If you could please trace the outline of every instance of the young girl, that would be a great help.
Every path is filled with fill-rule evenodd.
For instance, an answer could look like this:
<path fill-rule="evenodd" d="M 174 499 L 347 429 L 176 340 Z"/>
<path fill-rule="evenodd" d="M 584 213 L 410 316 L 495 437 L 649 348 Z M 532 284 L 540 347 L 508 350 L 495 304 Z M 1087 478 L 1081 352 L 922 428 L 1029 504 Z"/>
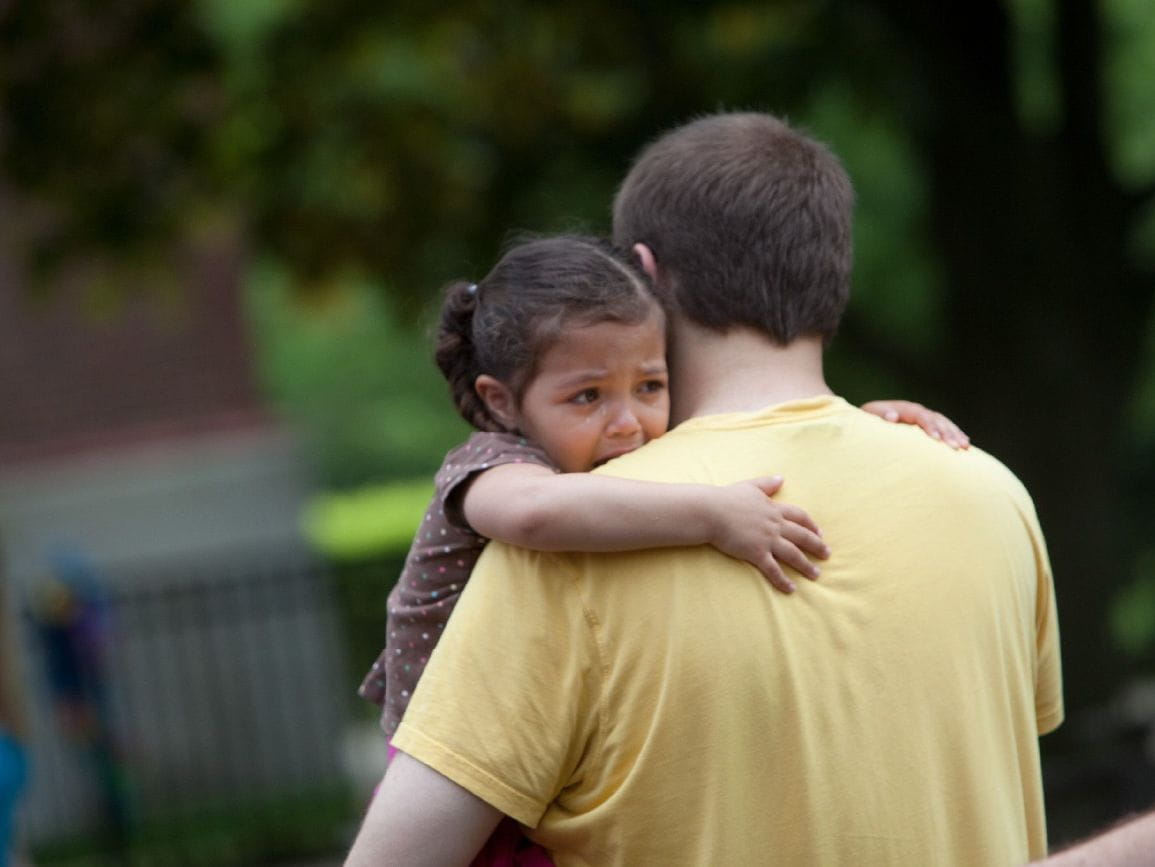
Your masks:
<path fill-rule="evenodd" d="M 478 432 L 448 454 L 436 477 L 434 499 L 413 542 L 403 571 L 388 601 L 387 645 L 362 683 L 359 694 L 383 707 L 382 726 L 391 737 L 473 566 L 489 538 L 537 550 L 616 551 L 654 547 L 710 544 L 728 555 L 751 562 L 783 593 L 795 590 L 782 564 L 813 580 L 820 572 L 807 555 L 821 559 L 829 554 L 816 526 L 802 509 L 770 499 L 783 482 L 776 476 L 724 486 L 648 483 L 585 472 L 666 432 L 669 412 L 665 350 L 665 317 L 643 274 L 608 242 L 580 236 L 528 241 L 509 250 L 480 284 L 455 283 L 446 290 L 435 355 L 461 414 Z M 949 421 L 914 404 L 883 402 L 866 407 L 885 418 L 917 422 L 933 435 L 961 445 L 964 437 Z M 480 863 L 550 863 L 493 851 L 499 837 L 510 839 L 500 828 Z"/>

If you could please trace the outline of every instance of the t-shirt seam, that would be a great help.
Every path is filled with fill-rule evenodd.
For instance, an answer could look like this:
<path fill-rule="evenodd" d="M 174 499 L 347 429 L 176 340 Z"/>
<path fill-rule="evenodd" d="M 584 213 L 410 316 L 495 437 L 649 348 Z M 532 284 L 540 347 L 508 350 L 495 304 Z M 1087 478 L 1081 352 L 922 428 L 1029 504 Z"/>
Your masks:
<path fill-rule="evenodd" d="M 592 758 L 597 761 L 602 751 L 602 743 L 608 731 L 608 708 L 606 704 L 606 685 L 610 672 L 610 655 L 603 641 L 600 620 L 585 596 L 579 574 L 575 571 L 569 576 L 582 609 L 583 619 L 587 626 L 596 656 L 598 680 L 598 692 L 596 701 L 597 711 L 597 730 L 595 734 L 596 747 L 591 743 Z M 566 565 L 572 569 L 573 563 L 566 557 Z"/>

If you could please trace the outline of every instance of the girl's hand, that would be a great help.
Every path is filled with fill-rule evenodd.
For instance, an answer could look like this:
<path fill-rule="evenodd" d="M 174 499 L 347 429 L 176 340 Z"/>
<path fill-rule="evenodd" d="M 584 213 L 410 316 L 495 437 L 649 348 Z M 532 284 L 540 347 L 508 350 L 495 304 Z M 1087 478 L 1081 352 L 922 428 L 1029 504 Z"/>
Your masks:
<path fill-rule="evenodd" d="M 785 593 L 792 593 L 796 586 L 786 575 L 780 563 L 790 566 L 807 578 L 814 579 L 820 574 L 818 568 L 806 557 L 806 552 L 820 559 L 828 558 L 829 550 L 821 538 L 819 529 L 804 510 L 796 506 L 778 503 L 770 498 L 782 485 L 782 477 L 774 476 L 753 479 L 713 489 L 718 492 L 713 511 L 715 528 L 710 543 L 720 551 L 734 558 L 747 561 L 759 569 L 776 588 Z"/>
<path fill-rule="evenodd" d="M 862 405 L 861 409 L 892 422 L 917 425 L 933 438 L 938 439 L 956 449 L 967 449 L 970 444 L 969 437 L 948 418 L 917 403 L 901 400 L 872 401 Z"/>

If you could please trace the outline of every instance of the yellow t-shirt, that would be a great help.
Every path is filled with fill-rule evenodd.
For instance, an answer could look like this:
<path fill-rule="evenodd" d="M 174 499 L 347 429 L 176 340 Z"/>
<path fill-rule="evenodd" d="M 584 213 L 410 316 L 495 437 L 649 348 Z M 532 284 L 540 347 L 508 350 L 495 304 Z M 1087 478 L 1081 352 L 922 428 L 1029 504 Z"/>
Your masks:
<path fill-rule="evenodd" d="M 754 568 L 704 547 L 593 555 L 550 555 L 492 543 L 478 564 L 394 739 L 395 745 L 530 827 L 560 865 L 727 864 L 1018 865 L 1046 851 L 1038 737 L 1062 721 L 1058 634 L 1049 564 L 1029 496 L 1007 469 L 977 448 L 957 453 L 913 428 L 886 423 L 827 396 L 747 413 L 693 419 L 603 471 L 641 479 L 724 483 L 779 472 L 787 479 L 779 497 L 808 509 L 834 551 L 819 580 L 788 596 L 773 590 Z"/>

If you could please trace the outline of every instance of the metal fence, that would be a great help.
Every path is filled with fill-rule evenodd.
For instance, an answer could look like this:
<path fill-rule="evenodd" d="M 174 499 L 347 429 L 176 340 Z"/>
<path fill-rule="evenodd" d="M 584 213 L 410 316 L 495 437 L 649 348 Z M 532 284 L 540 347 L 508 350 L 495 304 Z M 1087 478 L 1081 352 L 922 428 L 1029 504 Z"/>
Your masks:
<path fill-rule="evenodd" d="M 366 651 L 383 633 L 384 602 L 396 563 L 371 564 L 339 573 L 311 561 L 277 561 L 267 558 L 259 562 L 118 575 L 99 600 L 97 614 L 84 637 L 87 670 L 61 687 L 60 657 L 52 632 L 34 618 L 27 620 L 27 671 L 31 684 L 33 783 L 23 820 L 36 865 L 196 865 L 273 864 L 341 850 L 355 826 L 364 798 L 352 783 L 342 747 L 359 723 L 363 730 L 371 714 L 358 706 L 354 691 Z"/>
<path fill-rule="evenodd" d="M 303 558 L 260 556 L 194 566 L 140 569 L 109 576 L 90 646 L 98 688 L 69 699 L 53 682 L 52 638 L 35 616 L 24 620 L 25 667 L 31 718 L 32 786 L 20 819 L 36 867 L 255 867 L 259 865 L 337 864 L 354 832 L 371 787 L 384 764 L 384 745 L 373 710 L 355 697 L 356 683 L 379 649 L 384 630 L 385 599 L 401 565 L 397 558 L 336 570 Z M 1127 706 L 1104 715 L 1084 736 L 1100 746 L 1075 761 L 1052 755 L 1046 763 L 1050 823 L 1056 844 L 1155 798 L 1151 759 L 1155 683 L 1145 682 Z"/>

